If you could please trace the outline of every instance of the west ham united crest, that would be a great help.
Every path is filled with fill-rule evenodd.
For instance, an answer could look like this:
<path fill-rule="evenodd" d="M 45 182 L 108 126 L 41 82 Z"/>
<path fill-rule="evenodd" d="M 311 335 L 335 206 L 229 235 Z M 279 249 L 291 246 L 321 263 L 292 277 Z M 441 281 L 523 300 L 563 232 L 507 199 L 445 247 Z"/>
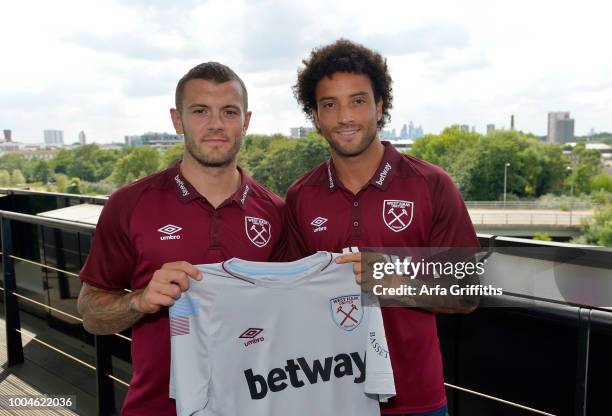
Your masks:
<path fill-rule="evenodd" d="M 259 247 L 263 247 L 270 241 L 271 237 L 271 225 L 267 220 L 255 217 L 245 216 L 245 226 L 246 234 L 249 239 L 255 246 Z"/>
<path fill-rule="evenodd" d="M 414 203 L 410 201 L 398 200 L 384 200 L 383 205 L 383 211 L 382 213 L 384 222 L 389 229 L 395 232 L 399 232 L 407 228 L 413 220 L 413 211 Z"/>
<path fill-rule="evenodd" d="M 363 316 L 361 300 L 361 295 L 346 295 L 330 299 L 331 317 L 337 326 L 347 331 L 351 331 L 357 327 L 361 321 Z"/>

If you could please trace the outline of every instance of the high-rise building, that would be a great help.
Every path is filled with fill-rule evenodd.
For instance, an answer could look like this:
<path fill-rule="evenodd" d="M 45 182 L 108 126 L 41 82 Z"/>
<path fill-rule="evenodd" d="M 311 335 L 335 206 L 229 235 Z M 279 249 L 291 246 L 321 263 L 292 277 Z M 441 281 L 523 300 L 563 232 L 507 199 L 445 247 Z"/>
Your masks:
<path fill-rule="evenodd" d="M 548 112 L 548 130 L 547 141 L 550 143 L 564 143 L 574 141 L 574 119 L 570 118 L 570 112 Z"/>
<path fill-rule="evenodd" d="M 4 129 L 3 131 L 4 137 L 4 141 L 7 142 L 11 142 L 12 140 L 12 131 L 9 129 Z"/>
<path fill-rule="evenodd" d="M 293 138 L 301 138 L 305 137 L 312 132 L 314 132 L 314 128 L 312 127 L 306 127 L 300 126 L 302 127 L 295 127 L 290 129 L 290 137 Z"/>
<path fill-rule="evenodd" d="M 515 118 L 513 114 L 511 116 L 510 125 L 510 129 L 513 130 L 515 129 Z"/>
<path fill-rule="evenodd" d="M 44 130 L 44 143 L 48 146 L 54 146 L 59 147 L 63 146 L 63 131 L 61 130 Z"/>
<path fill-rule="evenodd" d="M 84 131 L 80 131 L 78 135 L 78 138 L 79 144 L 84 145 L 86 144 L 86 135 Z"/>
<path fill-rule="evenodd" d="M 487 124 L 486 127 L 486 133 L 488 134 L 494 131 L 495 131 L 495 124 Z"/>
<path fill-rule="evenodd" d="M 405 139 L 409 138 L 408 132 L 408 128 L 406 124 L 403 124 L 403 125 L 400 131 L 400 137 L 401 139 Z"/>

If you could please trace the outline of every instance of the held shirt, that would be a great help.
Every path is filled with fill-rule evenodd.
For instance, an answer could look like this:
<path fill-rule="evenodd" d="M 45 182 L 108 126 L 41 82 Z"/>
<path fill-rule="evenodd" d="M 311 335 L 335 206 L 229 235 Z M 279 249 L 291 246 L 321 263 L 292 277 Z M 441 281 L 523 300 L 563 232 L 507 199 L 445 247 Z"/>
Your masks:
<path fill-rule="evenodd" d="M 124 186 L 113 193 L 106 203 L 99 219 L 87 261 L 80 273 L 80 278 L 89 285 L 111 291 L 121 292 L 125 289 L 135 290 L 147 287 L 155 271 L 167 262 L 184 261 L 194 264 L 222 262 L 234 256 L 255 261 L 269 261 L 275 258 L 281 244 L 281 215 L 283 200 L 255 181 L 239 168 L 242 187 L 215 209 L 180 173 L 180 163 L 169 168 Z M 175 402 L 167 395 L 170 376 L 170 342 L 168 310 L 164 308 L 157 313 L 146 315 L 131 327 L 131 351 L 133 371 L 128 391 L 121 412 L 121 416 L 176 416 Z"/>
<path fill-rule="evenodd" d="M 301 416 L 346 414 L 356 416 L 379 416 L 379 400 L 384 401 L 396 393 L 380 308 L 362 305 L 360 288 L 355 282 L 351 264 L 335 264 L 333 253 L 319 252 L 311 256 L 291 263 L 270 263 L 245 261 L 235 258 L 222 263 L 197 266 L 206 277 L 201 281 L 190 281 L 190 287 L 170 309 L 171 355 L 171 372 L 170 395 L 176 399 L 177 415 L 247 415 L 257 416 L 284 415 Z"/>

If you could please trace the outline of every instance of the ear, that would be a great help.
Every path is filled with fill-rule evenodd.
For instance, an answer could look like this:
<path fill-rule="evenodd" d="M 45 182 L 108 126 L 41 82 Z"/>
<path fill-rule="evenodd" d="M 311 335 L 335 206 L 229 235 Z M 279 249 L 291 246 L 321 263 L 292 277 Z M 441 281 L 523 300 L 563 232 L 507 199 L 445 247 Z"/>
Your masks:
<path fill-rule="evenodd" d="M 245 115 L 245 119 L 244 119 L 242 131 L 242 135 L 246 135 L 250 123 L 251 115 L 252 117 L 252 113 L 251 111 L 247 111 Z"/>
<path fill-rule="evenodd" d="M 382 110 L 383 106 L 383 101 L 380 97 L 376 103 L 376 107 L 377 121 L 380 121 L 382 118 L 383 114 Z"/>
<path fill-rule="evenodd" d="M 184 131 L 180 113 L 177 109 L 171 108 L 170 113 L 173 125 L 177 134 L 184 134 Z"/>

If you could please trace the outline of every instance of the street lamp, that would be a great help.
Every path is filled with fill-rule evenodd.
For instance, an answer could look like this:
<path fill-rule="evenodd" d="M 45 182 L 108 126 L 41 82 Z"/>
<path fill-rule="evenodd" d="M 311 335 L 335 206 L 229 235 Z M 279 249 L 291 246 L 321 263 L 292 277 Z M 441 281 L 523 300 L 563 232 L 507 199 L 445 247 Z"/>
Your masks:
<path fill-rule="evenodd" d="M 569 226 L 573 225 L 572 224 L 573 205 L 574 189 L 574 178 L 570 178 L 570 211 Z M 567 168 L 566 168 L 570 175 L 573 173 L 573 169 L 571 166 L 567 166 Z"/>
<path fill-rule="evenodd" d="M 506 203 L 507 187 L 507 169 L 510 165 L 510 163 L 506 162 L 504 166 L 504 189 L 503 194 L 504 208 L 506 207 Z"/>

